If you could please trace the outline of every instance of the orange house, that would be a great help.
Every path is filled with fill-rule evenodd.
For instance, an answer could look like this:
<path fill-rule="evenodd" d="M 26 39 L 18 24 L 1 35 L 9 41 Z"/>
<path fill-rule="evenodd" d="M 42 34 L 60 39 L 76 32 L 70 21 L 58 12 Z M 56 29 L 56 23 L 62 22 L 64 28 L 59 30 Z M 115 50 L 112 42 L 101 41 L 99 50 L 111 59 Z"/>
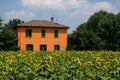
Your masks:
<path fill-rule="evenodd" d="M 18 42 L 17 43 L 20 48 L 20 50 L 24 50 L 39 51 L 45 50 L 46 51 L 62 50 L 66 50 L 67 46 L 67 30 L 69 27 L 64 25 L 53 22 L 53 18 L 51 18 L 51 21 L 43 20 L 33 20 L 29 22 L 24 22 L 26 23 L 19 24 L 15 27 L 14 32 L 18 39 Z"/>

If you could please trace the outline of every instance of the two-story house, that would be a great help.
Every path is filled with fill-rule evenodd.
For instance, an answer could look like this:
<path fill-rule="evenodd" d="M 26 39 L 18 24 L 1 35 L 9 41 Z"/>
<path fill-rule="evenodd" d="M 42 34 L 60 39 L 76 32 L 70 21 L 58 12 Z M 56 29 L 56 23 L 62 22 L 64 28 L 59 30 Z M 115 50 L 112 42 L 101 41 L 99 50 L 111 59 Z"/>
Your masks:
<path fill-rule="evenodd" d="M 53 18 L 51 18 L 51 21 L 43 20 L 33 20 L 29 22 L 24 22 L 26 23 L 19 24 L 14 28 L 14 32 L 18 39 L 18 42 L 17 43 L 20 48 L 20 50 L 24 50 L 39 51 L 45 50 L 46 51 L 62 50 L 66 50 L 67 46 L 67 30 L 69 27 L 64 25 L 53 22 Z"/>

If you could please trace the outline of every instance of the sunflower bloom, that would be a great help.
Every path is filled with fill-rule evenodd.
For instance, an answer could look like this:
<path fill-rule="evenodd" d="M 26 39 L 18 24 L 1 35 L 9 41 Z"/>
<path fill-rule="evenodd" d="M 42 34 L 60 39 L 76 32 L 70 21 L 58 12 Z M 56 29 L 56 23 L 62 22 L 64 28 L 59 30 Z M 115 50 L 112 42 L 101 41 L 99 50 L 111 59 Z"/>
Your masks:
<path fill-rule="evenodd" d="M 103 70 L 107 70 L 108 69 L 107 66 L 104 65 L 102 68 Z"/>
<path fill-rule="evenodd" d="M 100 66 L 101 66 L 101 62 L 95 62 Z"/>
<path fill-rule="evenodd" d="M 107 77 L 106 80 L 110 80 L 111 77 Z"/>
<path fill-rule="evenodd" d="M 115 66 L 119 65 L 119 61 L 117 59 L 113 59 L 112 62 L 113 66 Z"/>
<path fill-rule="evenodd" d="M 32 72 L 31 68 L 27 68 L 27 70 L 28 72 Z"/>
<path fill-rule="evenodd" d="M 79 58 L 77 58 L 77 61 L 80 66 L 82 66 L 82 64 Z"/>
<path fill-rule="evenodd" d="M 49 56 L 50 63 L 52 63 L 52 58 L 53 57 Z"/>
<path fill-rule="evenodd" d="M 91 67 L 93 64 L 91 61 L 87 61 L 87 66 Z"/>

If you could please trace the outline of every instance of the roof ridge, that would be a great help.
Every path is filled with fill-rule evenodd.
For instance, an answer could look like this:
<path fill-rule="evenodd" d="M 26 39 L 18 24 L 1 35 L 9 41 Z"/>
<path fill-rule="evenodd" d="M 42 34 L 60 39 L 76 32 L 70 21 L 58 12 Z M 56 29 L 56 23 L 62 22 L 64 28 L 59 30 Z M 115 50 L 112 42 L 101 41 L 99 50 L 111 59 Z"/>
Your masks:
<path fill-rule="evenodd" d="M 62 24 L 56 23 L 58 22 L 53 22 L 46 20 L 33 20 L 20 24 L 16 25 L 19 26 L 25 26 L 32 27 L 30 26 L 34 27 L 32 26 L 36 27 L 34 26 L 39 27 L 54 27 L 65 28 L 69 28 L 69 27 Z"/>

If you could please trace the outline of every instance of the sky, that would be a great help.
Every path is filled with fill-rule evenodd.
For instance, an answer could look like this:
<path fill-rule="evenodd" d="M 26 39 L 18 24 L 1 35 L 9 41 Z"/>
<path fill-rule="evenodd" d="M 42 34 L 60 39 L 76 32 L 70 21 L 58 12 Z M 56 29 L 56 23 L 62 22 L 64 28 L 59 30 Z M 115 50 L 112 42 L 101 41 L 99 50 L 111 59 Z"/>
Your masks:
<path fill-rule="evenodd" d="M 54 17 L 54 22 L 60 23 L 70 27 L 71 28 L 67 31 L 70 33 L 74 30 L 81 24 L 87 21 L 91 15 L 98 11 L 103 10 L 117 14 L 119 11 L 120 13 L 120 0 L 0 0 L 0 17 L 4 20 L 3 22 L 5 23 L 14 18 L 18 18 L 25 22 L 33 20 L 50 20 L 51 17 Z"/>

